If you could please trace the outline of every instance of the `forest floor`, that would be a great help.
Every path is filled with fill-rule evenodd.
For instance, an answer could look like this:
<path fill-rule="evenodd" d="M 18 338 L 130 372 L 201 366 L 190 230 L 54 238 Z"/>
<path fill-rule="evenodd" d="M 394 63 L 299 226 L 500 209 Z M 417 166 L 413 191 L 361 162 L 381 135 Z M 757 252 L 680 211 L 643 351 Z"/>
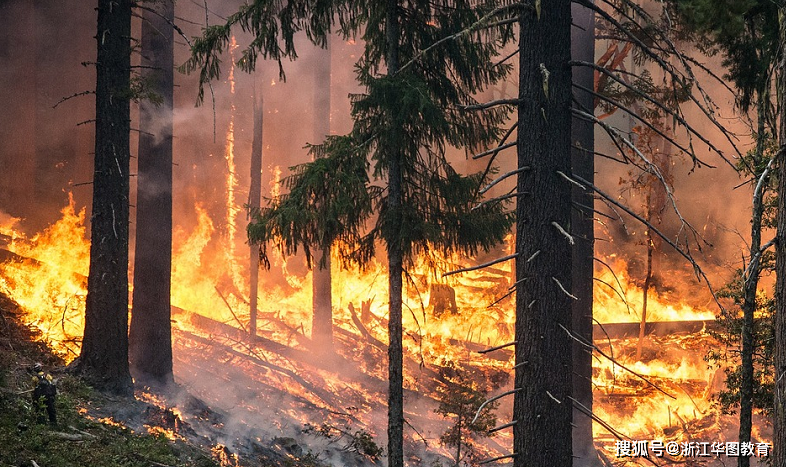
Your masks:
<path fill-rule="evenodd" d="M 64 361 L 51 352 L 34 329 L 22 324 L 23 313 L 12 300 L 0 295 L 0 466 L 51 467 L 80 465 L 146 467 L 296 467 L 368 467 L 382 464 L 383 451 L 376 445 L 385 432 L 384 344 L 346 331 L 336 332 L 333 352 L 313 352 L 314 344 L 298 329 L 291 329 L 273 315 L 267 318 L 279 331 L 263 331 L 251 342 L 241 329 L 181 310 L 173 310 L 173 338 L 175 375 L 179 385 L 166 393 L 138 387 L 134 398 L 112 398 L 97 392 L 69 373 Z M 723 441 L 736 439 L 735 418 L 703 405 L 718 384 L 717 377 L 685 379 L 649 378 L 670 394 L 688 398 L 685 407 L 679 413 L 671 399 L 657 399 L 655 387 L 617 370 L 606 388 L 596 388 L 596 407 L 603 409 L 612 425 L 621 427 L 627 413 L 635 423 L 634 440 Z M 450 425 L 434 413 L 439 382 L 450 376 L 445 370 L 458 367 L 423 366 L 410 359 L 405 364 L 413 378 L 405 395 L 411 434 L 405 445 L 411 465 L 449 465 L 451 454 L 440 447 L 439 437 Z M 644 350 L 647 360 L 699 367 L 706 349 L 716 344 L 701 332 L 654 338 Z M 36 407 L 32 404 L 33 366 L 38 361 L 54 376 L 58 387 L 58 425 L 38 424 Z M 503 377 L 506 355 L 499 362 L 473 357 L 462 364 L 461 371 L 479 381 L 497 381 L 495 391 L 504 391 L 511 383 Z M 595 440 L 608 466 L 652 465 L 649 459 L 614 458 L 617 437 L 602 435 Z M 727 466 L 737 459 L 715 457 L 657 461 L 661 465 Z M 504 451 L 510 437 L 500 436 L 482 440 L 480 456 L 487 459 Z M 628 338 L 600 345 L 624 361 L 636 349 Z M 756 416 L 757 437 L 769 440 L 770 428 L 763 417 Z M 645 399 L 654 407 L 647 413 L 635 412 Z M 499 408 L 500 424 L 510 416 L 510 407 Z M 656 420 L 663 413 L 673 412 L 666 422 Z M 766 465 L 768 459 L 759 457 L 752 465 Z M 289 340 L 279 338 L 285 330 Z"/>
<path fill-rule="evenodd" d="M 167 408 L 157 396 L 143 390 L 137 390 L 135 399 L 110 397 L 93 390 L 78 378 L 70 374 L 63 361 L 38 339 L 37 332 L 20 321 L 21 311 L 12 300 L 0 294 L 0 421 L 0 466 L 37 467 L 95 466 L 154 467 L 180 466 L 185 467 L 244 466 L 284 467 L 289 466 L 321 466 L 299 447 L 298 456 L 288 453 L 286 449 L 294 449 L 285 439 L 272 448 L 257 444 L 253 462 L 243 462 L 225 446 L 218 444 L 199 434 L 181 419 L 177 410 Z M 40 423 L 39 415 L 45 415 L 45 410 L 33 404 L 32 394 L 35 363 L 41 363 L 46 371 L 54 377 L 58 391 L 56 400 L 57 424 Z M 182 389 L 169 395 L 176 397 L 186 406 L 201 411 L 207 418 L 220 416 Z"/>

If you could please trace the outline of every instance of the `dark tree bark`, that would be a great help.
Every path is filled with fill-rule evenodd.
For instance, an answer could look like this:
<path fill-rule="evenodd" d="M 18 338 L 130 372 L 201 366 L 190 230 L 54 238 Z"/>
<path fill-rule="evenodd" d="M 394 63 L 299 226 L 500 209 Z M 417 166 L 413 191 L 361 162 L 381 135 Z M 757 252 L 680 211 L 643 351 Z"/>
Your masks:
<path fill-rule="evenodd" d="M 573 333 L 588 342 L 593 342 L 593 324 L 592 320 L 594 259 L 594 200 L 592 191 L 573 185 L 572 189 L 573 207 L 571 218 L 571 231 L 576 243 L 573 251 L 572 268 L 572 291 L 577 300 L 573 301 L 572 314 Z M 592 122 L 573 117 L 571 124 L 572 153 L 571 157 L 572 173 L 590 181 L 594 181 L 594 126 Z M 595 63 L 595 36 L 594 13 L 589 9 L 574 3 L 571 7 L 574 25 L 571 29 L 571 55 L 574 60 Z M 594 446 L 592 430 L 592 418 L 575 407 L 573 413 L 573 437 L 574 465 L 584 467 L 599 467 L 601 464 Z M 573 397 L 590 411 L 593 403 L 592 370 L 592 353 L 582 344 L 574 341 L 572 350 L 573 356 Z M 594 89 L 594 71 L 588 67 L 573 68 L 573 82 L 587 89 Z M 585 112 L 594 113 L 594 99 L 590 93 L 574 89 L 575 105 Z"/>
<path fill-rule="evenodd" d="M 250 169 L 250 183 L 248 204 L 252 210 L 260 207 L 261 198 L 263 143 L 263 99 L 262 90 L 257 88 L 255 83 L 254 92 L 254 119 Z M 252 337 L 256 336 L 257 328 L 258 294 L 259 262 L 259 246 L 251 243 L 250 250 L 250 293 L 249 332 Z"/>
<path fill-rule="evenodd" d="M 96 130 L 90 262 L 83 345 L 76 369 L 98 389 L 112 393 L 130 395 L 133 390 L 128 361 L 128 232 L 129 210 L 130 54 L 131 2 L 127 0 L 99 0 L 97 30 Z"/>
<path fill-rule="evenodd" d="M 151 4 L 158 14 L 146 10 L 142 12 L 141 63 L 152 92 L 162 99 L 159 105 L 146 98 L 140 104 L 140 126 L 142 130 L 139 139 L 136 232 L 133 303 L 129 340 L 132 369 L 137 380 L 162 384 L 173 382 L 170 308 L 172 233 L 172 174 L 173 94 L 173 29 L 170 23 L 174 21 L 174 3 L 170 0 Z"/>
<path fill-rule="evenodd" d="M 389 318 L 388 377 L 389 381 L 388 408 L 388 467 L 403 467 L 403 426 L 404 422 L 403 409 L 403 335 L 402 312 L 403 274 L 403 252 L 400 243 L 401 234 L 397 231 L 400 227 L 403 192 L 402 185 L 401 154 L 400 150 L 393 150 L 389 161 L 388 184 L 388 206 L 390 229 L 390 238 L 386 240 L 389 277 Z M 393 75 L 399 70 L 399 31 L 398 0 L 387 0 L 386 29 L 387 54 L 386 59 L 388 75 Z M 395 115 L 390 115 L 391 122 L 397 121 Z"/>
<path fill-rule="evenodd" d="M 332 348 L 333 333 L 332 312 L 331 266 L 330 251 L 326 250 L 321 252 L 326 261 L 325 267 L 315 266 L 313 270 L 312 287 L 312 306 L 313 310 L 312 325 L 312 338 L 320 351 Z M 317 52 L 313 68 L 315 76 L 314 89 L 314 111 L 313 134 L 314 145 L 321 143 L 330 132 L 330 116 L 331 102 L 330 98 L 331 76 L 331 58 L 329 44 L 327 50 Z"/>
<path fill-rule="evenodd" d="M 516 305 L 516 359 L 514 409 L 514 440 L 515 466 L 537 467 L 572 466 L 571 425 L 572 340 L 567 332 L 572 328 L 571 270 L 573 238 L 569 236 L 571 217 L 571 183 L 564 178 L 571 170 L 571 94 L 570 43 L 571 11 L 570 0 L 553 0 L 523 12 L 519 18 L 520 38 L 520 74 L 518 114 L 518 167 L 530 167 L 518 176 L 516 259 L 517 282 Z"/>

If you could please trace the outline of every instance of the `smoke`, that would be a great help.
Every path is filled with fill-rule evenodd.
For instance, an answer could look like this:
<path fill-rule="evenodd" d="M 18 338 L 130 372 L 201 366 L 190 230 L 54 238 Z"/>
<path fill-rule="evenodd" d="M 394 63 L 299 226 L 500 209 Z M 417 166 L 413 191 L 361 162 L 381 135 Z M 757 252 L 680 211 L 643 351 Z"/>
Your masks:
<path fill-rule="evenodd" d="M 234 94 L 230 92 L 228 52 L 223 58 L 222 79 L 213 83 L 202 106 L 195 107 L 197 77 L 177 74 L 174 102 L 174 174 L 173 213 L 176 229 L 175 250 L 194 263 L 195 268 L 180 275 L 173 285 L 196 284 L 206 286 L 210 299 L 191 293 L 210 313 L 235 326 L 246 310 L 247 284 L 234 282 L 233 267 L 243 279 L 248 276 L 248 250 L 244 233 L 246 218 L 242 205 L 248 196 L 254 96 L 263 96 L 263 189 L 270 187 L 277 169 L 287 176 L 289 167 L 310 160 L 304 145 L 317 142 L 312 130 L 315 95 L 324 84 L 314 82 L 312 63 L 326 52 L 298 39 L 298 61 L 284 63 L 286 82 L 278 77 L 278 64 L 260 60 L 254 75 L 234 70 Z M 0 224 L 19 217 L 19 225 L 34 231 L 56 220 L 67 201 L 66 191 L 74 191 L 77 207 L 89 206 L 92 180 L 92 125 L 76 125 L 93 117 L 92 96 L 79 97 L 52 108 L 60 99 L 94 87 L 93 68 L 79 65 L 94 60 L 95 13 L 91 5 L 73 0 L 50 5 L 18 0 L 0 3 L 0 84 L 5 91 L 0 98 Z M 339 443 L 302 432 L 305 423 L 328 423 L 354 431 L 361 429 L 373 434 L 375 442 L 385 445 L 386 413 L 384 389 L 347 376 L 355 367 L 322 361 L 323 365 L 297 363 L 250 347 L 244 350 L 253 358 L 237 356 L 238 342 L 214 336 L 198 341 L 178 331 L 175 336 L 175 372 L 178 383 L 222 413 L 220 423 L 204 422 L 203 428 L 214 440 L 238 451 L 258 442 L 290 437 L 340 466 L 348 463 Z M 731 189 L 741 182 L 737 174 L 716 158 L 711 160 L 718 168 L 696 168 L 683 156 L 674 160 L 674 198 L 684 218 L 696 229 L 701 238 L 690 236 L 691 251 L 718 285 L 737 263 L 742 242 L 748 235 L 749 188 Z M 362 52 L 362 44 L 331 38 L 331 84 L 322 91 L 331 94 L 330 133 L 341 134 L 351 130 L 348 95 L 358 91 L 352 66 Z M 419 393 L 407 392 L 407 414 L 418 433 L 407 428 L 407 450 L 427 463 L 446 454 L 437 441 L 450 423 L 432 414 L 437 402 Z M 625 227 L 616 219 L 601 218 L 596 230 L 599 257 L 624 257 L 641 278 L 643 228 L 624 214 Z M 264 290 L 261 310 L 292 326 L 289 339 L 304 335 L 309 326 L 306 314 L 296 310 L 277 293 L 286 288 L 281 263 L 278 272 L 262 272 L 260 289 Z M 686 260 L 664 245 L 657 253 L 662 289 L 678 289 L 683 297 L 708 301 Z M 238 213 L 235 217 L 238 235 L 230 239 L 227 217 L 227 144 L 232 120 Z M 629 167 L 598 159 L 597 185 L 613 196 L 620 196 L 620 180 L 628 176 Z M 199 35 L 206 16 L 202 7 L 191 2 L 177 2 L 178 24 L 188 37 Z M 684 238 L 685 230 L 673 213 L 664 215 L 662 230 L 668 238 Z M 363 353 L 345 341 L 343 354 L 366 358 L 370 369 L 384 361 L 383 353 Z M 723 140 L 694 108 L 686 118 L 716 141 Z M 218 24 L 236 5 L 219 5 L 209 16 L 210 24 Z M 414 366 L 406 369 L 412 388 L 428 379 Z M 512 149 L 500 156 L 501 171 L 511 170 L 516 162 Z M 509 97 L 517 86 L 502 84 L 487 96 Z M 189 54 L 186 45 L 177 39 L 175 64 L 183 63 Z M 486 161 L 467 161 L 462 169 L 473 172 L 484 169 Z M 618 215 L 596 200 L 596 208 L 613 218 Z M 501 453 L 508 439 L 487 442 Z M 227 243 L 232 242 L 238 258 L 226 258 Z M 466 154 L 451 150 L 450 159 L 459 163 Z M 719 98 L 727 115 L 733 98 Z M 251 39 L 238 33 L 237 44 L 243 48 Z M 192 242 L 201 248 L 189 252 L 182 248 Z M 615 153 L 615 148 L 606 143 L 605 152 Z M 503 194 L 511 185 L 504 185 L 495 194 Z M 143 131 L 158 133 L 157 124 Z M 304 269 L 293 274 L 304 280 Z M 511 408 L 504 405 L 501 414 L 509 414 Z M 641 199 L 627 198 L 634 207 Z M 138 127 L 136 109 L 132 126 Z M 190 422 L 200 423 L 192 412 Z M 192 236 L 204 231 L 203 239 Z"/>
<path fill-rule="evenodd" d="M 741 255 L 747 255 L 747 243 L 750 236 L 750 208 L 752 189 L 731 166 L 737 159 L 736 150 L 721 131 L 693 104 L 683 108 L 685 120 L 721 151 L 726 160 L 678 125 L 673 135 L 684 147 L 693 147 L 702 163 L 696 164 L 689 156 L 670 144 L 665 159 L 673 179 L 670 184 L 671 197 L 667 198 L 662 213 L 653 216 L 652 222 L 667 240 L 654 235 L 656 248 L 652 258 L 656 290 L 670 293 L 693 304 L 716 308 L 707 286 L 686 258 L 669 245 L 669 241 L 678 245 L 693 258 L 707 276 L 716 291 L 730 279 L 735 269 L 742 267 Z M 596 256 L 607 259 L 620 257 L 627 262 L 629 275 L 636 281 L 643 282 L 646 265 L 646 227 L 618 208 L 597 200 L 596 207 L 603 215 L 596 216 Z M 631 180 L 641 173 L 639 169 L 599 157 L 596 161 L 596 185 L 643 217 L 646 204 L 643 193 L 629 189 Z M 734 97 L 705 73 L 697 73 L 699 80 L 718 106 L 714 118 L 723 124 L 742 154 L 752 146 L 750 131 L 741 118 L 734 113 Z M 596 149 L 618 158 L 618 151 L 602 130 L 596 129 Z M 607 122 L 625 132 L 631 129 L 630 119 L 620 112 Z M 700 57 L 712 70 L 722 70 L 719 60 Z"/>
<path fill-rule="evenodd" d="M 73 191 L 79 205 L 88 205 L 91 197 L 90 187 L 77 184 L 91 181 L 93 126 L 78 124 L 92 119 L 94 105 L 92 95 L 85 95 L 65 101 L 54 108 L 63 99 L 94 88 L 94 72 L 92 66 L 81 66 L 80 62 L 95 61 L 95 10 L 89 3 L 68 0 L 64 2 L 50 3 L 10 0 L 0 3 L 0 59 L 4 63 L 0 73 L 0 83 L 4 91 L 0 95 L 0 165 L 0 209 L 25 220 L 23 228 L 32 234 L 58 218 L 58 211 L 68 203 L 67 191 Z"/>

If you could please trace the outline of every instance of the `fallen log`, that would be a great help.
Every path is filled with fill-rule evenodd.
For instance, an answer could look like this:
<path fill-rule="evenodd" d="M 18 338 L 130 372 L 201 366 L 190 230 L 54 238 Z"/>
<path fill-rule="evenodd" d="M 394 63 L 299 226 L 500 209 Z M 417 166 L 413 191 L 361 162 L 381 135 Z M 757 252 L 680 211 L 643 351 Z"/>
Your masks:
<path fill-rule="evenodd" d="M 27 261 L 31 262 L 36 265 L 42 264 L 40 261 L 30 258 L 25 257 L 17 254 L 9 250 L 5 249 L 0 249 L 0 263 L 9 262 L 22 262 Z"/>
<path fill-rule="evenodd" d="M 264 349 L 278 354 L 284 357 L 311 363 L 314 359 L 310 353 L 302 350 L 293 348 L 264 337 L 258 335 L 253 337 L 239 328 L 217 321 L 197 313 L 194 313 L 172 306 L 172 315 L 184 316 L 190 324 L 206 332 L 213 334 L 221 334 L 241 342 L 249 342 Z"/>
<path fill-rule="evenodd" d="M 279 366 L 263 360 L 259 356 L 246 354 L 240 352 L 225 345 L 221 345 L 221 351 L 233 356 L 241 358 L 251 363 L 256 366 L 262 367 L 279 373 L 288 377 L 308 391 L 330 406 L 335 407 L 337 403 L 332 394 L 314 385 L 293 370 Z M 183 336 L 195 342 L 214 347 L 220 344 L 206 338 L 198 336 L 187 331 L 178 330 Z"/>
<path fill-rule="evenodd" d="M 249 343 L 254 347 L 277 354 L 283 357 L 316 367 L 344 377 L 352 378 L 369 388 L 385 388 L 387 383 L 382 380 L 357 370 L 355 364 L 336 354 L 327 355 L 316 352 L 311 352 L 291 347 L 261 336 L 252 337 L 238 328 L 212 319 L 196 313 L 192 313 L 172 306 L 172 313 L 185 317 L 190 324 L 210 334 L 222 335 L 239 343 Z"/>
<path fill-rule="evenodd" d="M 647 322 L 645 328 L 645 335 L 665 336 L 680 332 L 692 334 L 699 332 L 704 329 L 717 329 L 718 326 L 715 320 L 694 320 L 690 321 L 676 321 L 654 322 Z M 608 338 L 616 339 L 625 338 L 637 337 L 640 329 L 640 322 L 630 323 L 615 323 L 593 324 L 593 340 L 598 341 L 602 341 Z"/>
<path fill-rule="evenodd" d="M 348 309 L 350 313 L 353 322 L 355 326 L 366 339 L 370 343 L 381 349 L 387 350 L 388 346 L 373 336 L 362 323 L 357 314 L 355 310 L 354 305 L 350 302 L 348 305 Z M 361 308 L 364 308 L 368 306 L 369 302 L 362 302 Z"/>

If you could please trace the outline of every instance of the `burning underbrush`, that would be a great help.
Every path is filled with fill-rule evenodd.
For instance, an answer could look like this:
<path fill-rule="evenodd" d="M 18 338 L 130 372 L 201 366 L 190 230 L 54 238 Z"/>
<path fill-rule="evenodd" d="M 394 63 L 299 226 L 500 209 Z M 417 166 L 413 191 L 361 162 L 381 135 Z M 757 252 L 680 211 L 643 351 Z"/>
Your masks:
<path fill-rule="evenodd" d="M 108 404 L 94 416 L 202 446 L 224 465 L 283 465 L 288 460 L 307 465 L 377 465 L 384 456 L 387 403 L 387 274 L 383 264 L 374 262 L 365 270 L 333 268 L 333 347 L 311 341 L 311 276 L 291 259 L 274 258 L 272 269 L 260 285 L 257 336 L 249 337 L 249 290 L 247 266 L 236 255 L 241 248 L 227 249 L 226 231 L 216 227 L 208 212 L 197 206 L 195 228 L 175 231 L 172 303 L 175 378 L 181 390 L 164 396 L 140 387 L 136 401 Z M 642 290 L 625 275 L 626 267 L 620 260 L 596 271 L 595 316 L 603 324 L 595 326 L 594 381 L 595 441 L 609 465 L 649 465 L 648 459 L 621 456 L 618 441 L 725 442 L 736 439 L 736 422 L 713 406 L 713 394 L 723 385 L 722 370 L 710 370 L 703 358 L 709 348 L 719 346 L 704 328 L 714 317 L 711 311 L 689 306 L 673 294 L 651 289 L 648 296 L 650 322 L 644 342 L 637 339 Z M 490 435 L 467 426 L 467 414 L 476 412 L 476 401 L 511 390 L 513 359 L 509 347 L 482 355 L 478 351 L 512 341 L 514 319 L 510 262 L 444 279 L 419 266 L 408 274 L 405 301 L 405 451 L 413 465 L 452 465 L 457 455 L 474 462 L 507 454 L 513 441 L 510 427 Z M 0 289 L 25 309 L 25 321 L 41 330 L 41 337 L 68 362 L 79 353 L 87 257 L 82 214 L 71 205 L 63 210 L 63 218 L 44 233 L 28 239 L 17 231 L 14 219 L 0 226 L 5 260 L 0 266 Z M 731 457 L 655 457 L 649 455 L 657 464 L 720 465 L 733 463 Z M 511 398 L 504 398 L 488 412 L 488 422 L 501 426 L 512 420 Z M 448 270 L 466 267 L 491 258 L 448 258 L 443 267 Z M 757 442 L 769 439 L 764 421 L 755 436 Z"/>
<path fill-rule="evenodd" d="M 211 456 L 190 442 L 183 440 L 172 442 L 163 437 L 146 435 L 146 429 L 130 430 L 127 421 L 136 419 L 130 414 L 139 413 L 137 420 L 158 423 L 152 415 L 156 408 L 139 400 L 119 401 L 93 392 L 79 380 L 63 371 L 63 361 L 44 344 L 43 335 L 38 329 L 24 324 L 27 312 L 12 300 L 0 292 L 0 414 L 0 465 L 66 467 L 85 465 L 100 467 L 113 467 L 120 465 L 131 467 L 167 466 L 198 467 L 214 467 L 218 465 Z M 58 389 L 55 405 L 57 424 L 42 423 L 41 417 L 44 412 L 32 402 L 32 380 L 35 362 L 41 363 L 47 372 L 51 372 Z M 117 419 L 110 418 L 109 410 L 118 415 Z"/>

